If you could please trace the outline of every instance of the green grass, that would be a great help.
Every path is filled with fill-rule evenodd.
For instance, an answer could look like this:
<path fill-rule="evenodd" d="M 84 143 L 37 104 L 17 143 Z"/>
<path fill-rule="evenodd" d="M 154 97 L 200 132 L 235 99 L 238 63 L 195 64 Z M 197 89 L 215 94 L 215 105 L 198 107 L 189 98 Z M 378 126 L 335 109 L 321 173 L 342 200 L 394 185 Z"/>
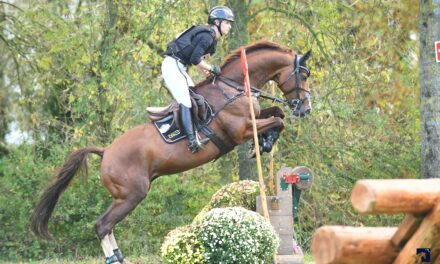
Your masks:
<path fill-rule="evenodd" d="M 38 261 L 31 261 L 9 262 L 4 262 L 0 260 L 0 264 L 16 264 L 20 263 L 20 264 L 24 263 L 35 264 L 87 264 L 101 264 L 105 263 L 104 258 L 84 258 L 82 259 L 50 259 Z M 158 264 L 162 263 L 160 257 L 159 257 L 155 255 L 146 255 L 148 256 L 138 257 L 132 257 L 126 258 L 133 264 Z"/>
<path fill-rule="evenodd" d="M 0 260 L 0 264 L 16 264 L 20 263 L 20 264 L 24 263 L 35 264 L 89 264 L 100 264 L 104 263 L 104 258 L 85 258 L 83 259 L 50 259 L 39 261 L 33 261 L 11 262 L 4 262 Z M 141 257 L 134 257 L 126 258 L 133 264 L 158 264 L 162 263 L 161 258 L 155 255 L 149 255 Z M 313 256 L 306 253 L 304 257 L 304 264 L 314 264 Z"/>

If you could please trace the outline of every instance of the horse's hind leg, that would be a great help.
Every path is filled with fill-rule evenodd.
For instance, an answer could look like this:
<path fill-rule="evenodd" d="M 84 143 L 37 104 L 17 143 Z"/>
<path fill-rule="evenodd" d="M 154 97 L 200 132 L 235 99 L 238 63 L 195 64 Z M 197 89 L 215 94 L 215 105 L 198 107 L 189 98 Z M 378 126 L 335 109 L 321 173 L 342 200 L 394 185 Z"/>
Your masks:
<path fill-rule="evenodd" d="M 118 186 L 118 191 L 112 194 L 114 199 L 107 211 L 100 216 L 95 225 L 95 230 L 98 236 L 101 240 L 101 244 L 106 258 L 106 263 L 123 263 L 123 257 L 121 252 L 118 248 L 112 231 L 115 225 L 133 210 L 146 196 L 150 185 L 147 177 L 141 177 L 146 181 L 139 182 L 126 186 Z M 122 192 L 121 189 L 127 189 L 127 192 Z M 109 190 L 114 190 L 113 188 L 109 188 Z M 116 198 L 116 197 L 121 196 L 123 197 Z"/>

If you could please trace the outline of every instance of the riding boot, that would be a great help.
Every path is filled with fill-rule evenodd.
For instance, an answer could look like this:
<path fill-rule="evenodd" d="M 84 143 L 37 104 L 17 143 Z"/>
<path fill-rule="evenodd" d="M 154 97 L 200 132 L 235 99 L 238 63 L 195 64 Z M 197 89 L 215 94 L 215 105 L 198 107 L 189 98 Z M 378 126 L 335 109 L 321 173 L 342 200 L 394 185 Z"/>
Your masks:
<path fill-rule="evenodd" d="M 191 111 L 191 109 L 187 107 L 182 104 L 179 104 L 179 112 L 181 124 L 181 127 L 183 131 L 187 136 L 189 141 L 188 146 L 189 150 L 193 153 L 197 152 L 198 150 L 208 143 L 209 139 L 210 138 L 205 138 L 201 140 L 198 138 L 194 130 L 193 125 Z"/>

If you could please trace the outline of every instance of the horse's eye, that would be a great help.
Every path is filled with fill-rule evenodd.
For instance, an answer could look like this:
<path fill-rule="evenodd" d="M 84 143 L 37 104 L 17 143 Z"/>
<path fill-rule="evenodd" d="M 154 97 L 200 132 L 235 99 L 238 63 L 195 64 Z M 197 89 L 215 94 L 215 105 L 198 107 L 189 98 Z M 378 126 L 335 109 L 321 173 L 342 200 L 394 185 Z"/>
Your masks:
<path fill-rule="evenodd" d="M 302 81 L 307 81 L 307 76 L 302 75 L 301 78 Z"/>

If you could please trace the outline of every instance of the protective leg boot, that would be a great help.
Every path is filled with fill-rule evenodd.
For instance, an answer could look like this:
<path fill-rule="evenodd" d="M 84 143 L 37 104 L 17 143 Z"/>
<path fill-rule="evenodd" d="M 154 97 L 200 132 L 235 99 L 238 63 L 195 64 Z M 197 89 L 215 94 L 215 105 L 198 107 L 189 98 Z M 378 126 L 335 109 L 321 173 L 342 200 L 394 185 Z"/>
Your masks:
<path fill-rule="evenodd" d="M 179 104 L 179 112 L 182 130 L 187 136 L 189 141 L 188 146 L 189 150 L 193 153 L 197 152 L 198 150 L 208 143 L 209 139 L 210 138 L 206 138 L 202 140 L 199 140 L 194 130 L 192 120 L 191 112 L 190 108 L 187 107 L 182 104 Z"/>

